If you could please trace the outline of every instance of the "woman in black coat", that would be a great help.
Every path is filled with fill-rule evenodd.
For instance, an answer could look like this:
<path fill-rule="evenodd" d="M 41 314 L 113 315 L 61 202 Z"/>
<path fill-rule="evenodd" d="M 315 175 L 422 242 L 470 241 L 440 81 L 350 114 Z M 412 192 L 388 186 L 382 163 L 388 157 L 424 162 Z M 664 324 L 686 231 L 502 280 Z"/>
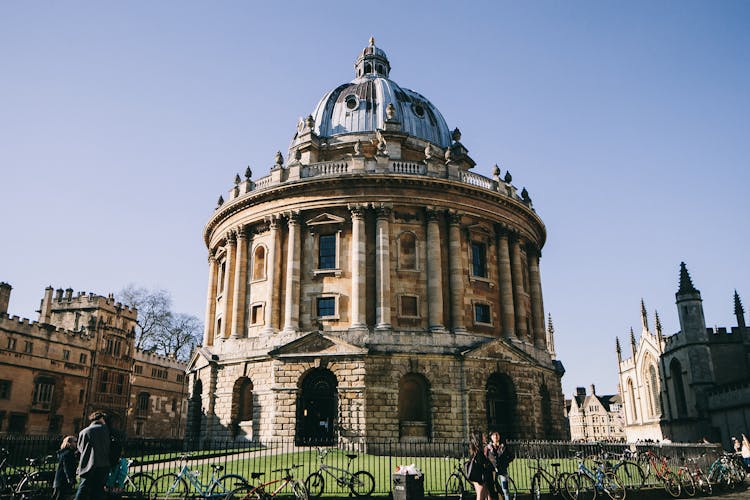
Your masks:
<path fill-rule="evenodd" d="M 65 437 L 57 454 L 58 460 L 58 464 L 53 484 L 53 491 L 52 500 L 65 500 L 73 493 L 73 489 L 76 482 L 76 474 L 77 460 L 76 455 L 77 437 L 71 435 Z"/>

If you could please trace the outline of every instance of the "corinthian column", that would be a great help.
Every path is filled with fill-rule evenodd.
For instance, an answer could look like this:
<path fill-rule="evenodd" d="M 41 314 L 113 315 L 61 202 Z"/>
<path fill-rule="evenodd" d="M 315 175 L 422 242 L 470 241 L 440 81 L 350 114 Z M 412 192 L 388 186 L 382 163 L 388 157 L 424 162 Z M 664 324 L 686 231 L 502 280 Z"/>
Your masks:
<path fill-rule="evenodd" d="M 464 310 L 462 304 L 464 286 L 463 273 L 461 262 L 461 240 L 460 225 L 461 215 L 453 212 L 450 216 L 449 239 L 450 283 L 450 298 L 452 325 L 454 332 L 465 332 L 464 317 Z"/>
<path fill-rule="evenodd" d="M 299 323 L 299 299 L 300 277 L 300 250 L 301 244 L 299 230 L 299 213 L 291 213 L 288 218 L 288 232 L 286 274 L 285 293 L 285 313 L 284 332 L 291 333 L 298 331 Z"/>
<path fill-rule="evenodd" d="M 236 262 L 234 280 L 233 309 L 231 335 L 232 338 L 244 337 L 246 295 L 247 272 L 248 258 L 248 241 L 245 228 L 240 227 L 237 233 Z"/>
<path fill-rule="evenodd" d="M 350 206 L 352 221 L 351 266 L 351 313 L 350 324 L 351 328 L 366 328 L 366 323 L 365 313 L 366 273 L 365 264 L 366 248 L 364 211 L 362 207 L 358 206 Z"/>
<path fill-rule="evenodd" d="M 531 303 L 534 345 L 539 348 L 546 349 L 546 336 L 544 320 L 544 314 L 539 263 L 539 250 L 530 248 L 527 252 L 528 256 Z"/>
<path fill-rule="evenodd" d="M 213 252 L 210 249 L 208 257 L 209 270 L 207 295 L 206 314 L 204 328 L 203 346 L 213 346 L 214 330 L 216 320 L 215 316 L 216 304 L 216 284 L 218 268 L 217 262 Z"/>
<path fill-rule="evenodd" d="M 268 247 L 268 252 L 266 265 L 267 273 L 267 280 L 266 301 L 264 309 L 264 321 L 265 325 L 262 332 L 266 334 L 274 333 L 274 329 L 272 324 L 273 320 L 273 311 L 275 306 L 276 268 L 276 250 L 278 235 L 278 220 L 275 216 L 267 219 L 270 230 L 270 241 Z"/>
<path fill-rule="evenodd" d="M 513 335 L 515 328 L 515 318 L 513 298 L 513 285 L 511 275 L 511 264 L 509 242 L 507 233 L 500 233 L 499 238 L 498 251 L 499 283 L 501 306 L 501 312 L 502 332 L 504 337 L 509 338 Z"/>
<path fill-rule="evenodd" d="M 223 338 L 228 338 L 231 330 L 232 320 L 234 288 L 234 274 L 236 262 L 236 232 L 233 230 L 229 230 L 226 236 L 226 259 L 224 292 L 224 300 L 223 323 L 224 327 Z"/>
<path fill-rule="evenodd" d="M 428 322 L 430 331 L 445 331 L 443 320 L 443 295 L 441 251 L 440 232 L 438 220 L 439 212 L 432 210 L 427 210 L 427 282 L 428 304 Z"/>
<path fill-rule="evenodd" d="M 391 209 L 387 207 L 382 207 L 378 209 L 376 227 L 376 288 L 377 302 L 376 309 L 377 323 L 376 328 L 381 329 L 391 329 L 390 278 L 390 234 L 389 221 Z"/>
<path fill-rule="evenodd" d="M 520 239 L 515 237 L 512 243 L 511 266 L 514 296 L 514 302 L 516 334 L 520 339 L 528 340 L 529 332 L 527 326 L 527 317 L 524 298 L 525 293 L 523 283 L 523 269 L 521 257 Z"/>

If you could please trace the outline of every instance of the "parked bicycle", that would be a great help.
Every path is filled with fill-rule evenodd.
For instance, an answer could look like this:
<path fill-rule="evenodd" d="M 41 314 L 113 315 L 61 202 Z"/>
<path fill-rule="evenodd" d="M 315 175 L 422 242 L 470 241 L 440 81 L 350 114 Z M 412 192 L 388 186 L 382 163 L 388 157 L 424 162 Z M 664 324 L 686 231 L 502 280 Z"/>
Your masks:
<path fill-rule="evenodd" d="M 528 467 L 535 471 L 531 480 L 531 495 L 533 500 L 540 500 L 545 497 L 545 493 L 551 496 L 556 496 L 560 495 L 563 499 L 570 500 L 565 487 L 565 482 L 570 473 L 559 471 L 560 463 L 552 463 L 549 465 L 553 468 L 554 472 L 552 473 L 542 466 L 540 458 L 536 458 L 536 466 L 530 465 Z"/>
<path fill-rule="evenodd" d="M 662 456 L 658 456 L 650 450 L 647 450 L 644 455 L 648 462 L 647 476 L 650 476 L 651 472 L 662 482 L 663 486 L 667 493 L 676 498 L 680 496 L 681 492 L 681 487 L 679 479 L 669 467 L 668 463 L 669 457 Z"/>
<path fill-rule="evenodd" d="M 596 498 L 598 494 L 603 493 L 613 500 L 624 500 L 626 494 L 626 490 L 617 476 L 611 471 L 605 471 L 604 463 L 600 461 L 595 461 L 595 466 L 593 470 L 585 465 L 583 456 L 580 452 L 575 454 L 578 461 L 578 468 L 576 472 L 570 474 L 567 478 L 565 484 L 566 491 L 571 499 L 576 500 L 592 500 Z"/>
<path fill-rule="evenodd" d="M 711 465 L 708 472 L 708 478 L 711 484 L 730 489 L 734 488 L 743 482 L 745 478 L 745 473 L 744 466 L 737 462 L 734 454 L 723 452 L 719 456 Z"/>
<path fill-rule="evenodd" d="M 688 462 L 684 456 L 682 459 L 683 464 L 678 469 L 676 474 L 679 481 L 682 492 L 691 497 L 696 494 L 696 484 L 692 473 L 690 469 L 687 464 Z"/>
<path fill-rule="evenodd" d="M 275 497 L 288 486 L 296 500 L 308 500 L 308 494 L 307 490 L 302 482 L 294 478 L 291 470 L 303 466 L 294 464 L 289 467 L 282 468 L 270 471 L 273 473 L 283 472 L 283 477 L 262 483 L 255 486 L 247 483 L 241 486 L 236 488 L 225 496 L 225 500 L 269 500 Z M 265 472 L 254 472 L 250 474 L 252 480 L 259 479 Z M 268 492 L 266 487 L 278 484 L 278 486 Z"/>
<path fill-rule="evenodd" d="M 27 468 L 22 478 L 16 486 L 13 493 L 13 500 L 47 500 L 51 497 L 53 489 L 53 484 L 55 473 L 55 469 L 43 468 L 47 464 L 54 463 L 54 457 L 48 456 L 40 459 L 34 458 L 26 458 Z"/>
<path fill-rule="evenodd" d="M 207 483 L 201 482 L 201 470 L 191 468 L 187 462 L 191 457 L 185 453 L 179 457 L 185 463 L 178 473 L 166 473 L 154 478 L 149 488 L 148 493 L 150 499 L 169 499 L 202 498 L 219 499 L 225 496 L 239 485 L 247 484 L 246 479 L 239 474 L 227 474 L 217 477 L 225 467 L 221 465 L 211 465 L 211 477 Z M 195 492 L 191 494 L 191 486 Z"/>
<path fill-rule="evenodd" d="M 122 482 L 122 491 L 126 493 L 128 498 L 134 498 L 138 499 L 145 498 L 149 493 L 150 487 L 154 480 L 153 475 L 143 472 L 136 472 L 131 474 L 132 467 L 138 465 L 138 462 L 134 459 L 120 459 L 122 460 L 126 460 L 127 465 L 126 469 L 127 471 Z"/>
<path fill-rule="evenodd" d="M 470 482 L 466 476 L 463 465 L 464 460 L 458 459 L 453 459 L 455 462 L 453 471 L 446 480 L 445 493 L 447 497 L 456 497 L 461 500 Z M 517 496 L 517 489 L 513 479 L 509 476 L 505 476 L 507 479 L 507 492 L 509 500 L 516 500 Z M 495 476 L 495 488 L 501 500 L 504 498 L 505 490 L 501 482 L 500 476 Z M 450 456 L 445 458 L 450 461 Z"/>
<path fill-rule="evenodd" d="M 357 497 L 370 496 L 374 490 L 375 486 L 375 481 L 373 475 L 366 471 L 362 470 L 351 472 L 351 465 L 353 460 L 357 458 L 357 454 L 345 454 L 348 459 L 346 468 L 336 467 L 325 463 L 325 457 L 335 449 L 328 449 L 318 448 L 318 458 L 319 462 L 318 469 L 310 474 L 305 480 L 304 484 L 311 498 L 318 498 L 323 494 L 325 487 L 325 483 L 324 474 L 330 477 L 340 486 L 346 486 L 350 490 L 351 494 Z"/>
<path fill-rule="evenodd" d="M 688 469 L 693 479 L 697 491 L 704 495 L 711 495 L 713 491 L 712 485 L 708 478 L 708 475 L 704 473 L 700 466 L 698 464 L 698 459 L 693 457 L 687 459 Z M 705 452 L 700 457 L 705 457 Z M 691 468 L 689 464 L 693 464 Z"/>
<path fill-rule="evenodd" d="M 10 453 L 6 448 L 0 448 L 0 497 L 9 497 L 14 491 L 17 484 L 23 476 L 23 473 L 8 465 L 8 460 Z"/>
<path fill-rule="evenodd" d="M 600 452 L 587 456 L 583 463 L 592 470 L 596 467 L 596 462 L 604 462 L 605 470 L 611 470 L 620 480 L 626 489 L 637 490 L 641 489 L 644 485 L 646 480 L 647 474 L 638 462 L 638 453 L 628 449 L 623 450 L 616 462 L 612 462 L 612 455 L 604 447 L 601 443 L 597 443 Z"/>

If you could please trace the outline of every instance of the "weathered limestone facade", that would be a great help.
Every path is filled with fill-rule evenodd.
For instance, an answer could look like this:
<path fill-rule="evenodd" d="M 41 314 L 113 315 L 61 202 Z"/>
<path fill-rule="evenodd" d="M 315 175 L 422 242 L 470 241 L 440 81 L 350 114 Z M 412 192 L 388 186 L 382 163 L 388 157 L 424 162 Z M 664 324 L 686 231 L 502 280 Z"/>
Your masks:
<path fill-rule="evenodd" d="M 310 117 L 300 121 L 286 163 L 279 152 L 268 175 L 253 181 L 250 168 L 220 202 L 204 231 L 209 267 L 204 343 L 189 366 L 191 396 L 187 432 L 198 441 L 284 437 L 320 442 L 367 437 L 421 441 L 433 439 L 462 439 L 470 429 L 496 429 L 515 438 L 565 438 L 567 434 L 560 381 L 563 371 L 545 326 L 539 261 L 546 233 L 525 189 L 518 195 L 509 173 L 488 178 L 470 172 L 474 165 L 457 129 L 451 133 L 439 111 L 424 97 L 389 80 L 390 65 L 384 52 L 371 42 L 355 62 L 356 79 L 326 94 Z"/>
<path fill-rule="evenodd" d="M 591 442 L 618 442 L 625 441 L 624 419 L 622 401 L 620 395 L 597 395 L 593 383 L 590 390 L 591 394 L 587 395 L 585 387 L 578 387 L 572 399 L 566 402 L 567 415 L 570 427 L 570 436 L 572 441 Z"/>
<path fill-rule="evenodd" d="M 113 297 L 59 289 L 47 288 L 41 302 L 39 320 L 34 321 L 7 314 L 11 288 L 7 283 L 0 283 L 0 414 L 0 432 L 23 434 L 77 434 L 87 423 L 87 415 L 96 410 L 103 410 L 110 414 L 116 427 L 132 435 L 147 437 L 162 437 L 184 433 L 184 418 L 174 432 L 161 423 L 165 420 L 180 423 L 171 416 L 172 400 L 177 401 L 183 416 L 186 408 L 185 363 L 141 353 L 134 348 L 136 310 L 115 301 Z M 138 435 L 132 416 L 135 410 L 136 389 L 170 399 L 170 404 L 160 406 L 151 413 L 149 422 Z M 159 370 L 157 380 L 146 381 L 134 372 L 134 363 L 141 365 L 146 374 L 153 369 Z"/>
<path fill-rule="evenodd" d="M 619 366 L 619 375 L 626 420 L 627 441 L 669 439 L 673 441 L 696 442 L 704 437 L 730 445 L 730 437 L 745 432 L 750 423 L 750 329 L 745 325 L 744 310 L 736 291 L 734 298 L 734 309 L 738 326 L 730 328 L 707 328 L 703 310 L 701 294 L 695 287 L 684 263 L 682 263 L 676 301 L 681 330 L 670 336 L 663 336 L 661 324 L 657 313 L 655 333 L 650 331 L 643 302 L 641 309 L 642 333 L 637 343 L 631 329 L 630 341 L 633 354 L 631 358 L 623 359 L 619 338 L 616 344 Z"/>

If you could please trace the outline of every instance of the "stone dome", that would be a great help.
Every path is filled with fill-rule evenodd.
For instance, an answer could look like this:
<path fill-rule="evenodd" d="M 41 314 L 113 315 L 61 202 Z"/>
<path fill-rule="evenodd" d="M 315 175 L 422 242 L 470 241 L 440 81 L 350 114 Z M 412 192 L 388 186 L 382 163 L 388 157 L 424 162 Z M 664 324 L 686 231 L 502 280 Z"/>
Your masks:
<path fill-rule="evenodd" d="M 385 129 L 386 122 L 400 124 L 400 130 L 407 135 L 422 139 L 443 148 L 451 146 L 451 133 L 440 111 L 426 98 L 417 92 L 401 87 L 389 78 L 390 64 L 384 51 L 376 46 L 372 37 L 369 46 L 365 47 L 355 62 L 355 79 L 351 82 L 340 85 L 326 94 L 319 102 L 311 115 L 315 122 L 314 131 L 320 138 L 329 138 L 349 134 L 370 133 Z M 292 148 L 297 144 L 297 135 L 292 142 Z"/>

